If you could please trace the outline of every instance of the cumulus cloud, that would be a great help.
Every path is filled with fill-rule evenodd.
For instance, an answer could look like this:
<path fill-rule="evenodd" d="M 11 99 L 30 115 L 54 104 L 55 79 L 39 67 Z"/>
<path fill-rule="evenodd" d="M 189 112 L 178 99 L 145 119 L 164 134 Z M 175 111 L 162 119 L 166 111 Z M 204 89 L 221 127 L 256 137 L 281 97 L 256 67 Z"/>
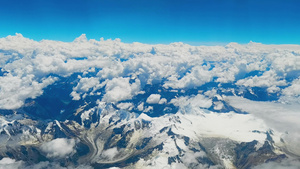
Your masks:
<path fill-rule="evenodd" d="M 294 80 L 293 80 L 290 86 L 285 88 L 285 89 L 282 90 L 282 94 L 279 100 L 280 102 L 290 104 L 300 104 L 300 79 L 298 78 Z"/>
<path fill-rule="evenodd" d="M 146 102 L 150 104 L 155 104 L 159 103 L 161 96 L 160 94 L 152 94 L 147 98 Z"/>
<path fill-rule="evenodd" d="M 41 150 L 47 154 L 47 157 L 54 158 L 63 158 L 74 153 L 75 153 L 74 147 L 76 143 L 77 142 L 73 139 L 59 138 L 57 139 L 55 139 L 49 142 L 43 143 L 40 148 L 41 148 Z"/>
<path fill-rule="evenodd" d="M 195 96 L 184 96 L 172 99 L 170 102 L 176 106 L 183 107 L 189 105 L 196 106 L 194 107 L 209 108 L 211 105 L 212 107 L 212 100 L 208 98 L 201 94 L 199 94 Z"/>
<path fill-rule="evenodd" d="M 191 72 L 186 74 L 185 76 L 179 79 L 177 77 L 171 76 L 168 80 L 164 85 L 164 87 L 169 88 L 169 87 L 178 89 L 179 88 L 192 88 L 196 86 L 200 86 L 206 83 L 211 81 L 213 77 L 213 73 L 208 71 L 205 67 L 200 66 L 196 66 L 192 68 Z"/>
<path fill-rule="evenodd" d="M 84 34 L 72 42 L 68 43 L 56 41 L 44 40 L 38 42 L 24 37 L 20 34 L 0 39 L 0 66 L 5 73 L 0 78 L 0 109 L 16 109 L 23 105 L 25 99 L 38 97 L 43 94 L 43 89 L 57 80 L 48 76 L 53 75 L 67 77 L 74 73 L 80 73 L 84 76 L 92 72 L 97 75 L 93 77 L 82 77 L 70 94 L 74 100 L 78 100 L 87 95 L 94 95 L 94 91 L 106 85 L 103 101 L 110 102 L 116 102 L 132 98 L 144 85 L 163 82 L 163 88 L 183 89 L 199 87 L 209 82 L 226 83 L 234 82 L 238 85 L 249 87 L 267 87 L 270 93 L 279 92 L 284 87 L 292 86 L 288 89 L 284 90 L 284 94 L 288 95 L 288 90 L 294 90 L 298 86 L 286 80 L 287 76 L 291 79 L 292 72 L 300 69 L 300 63 L 298 57 L 300 47 L 296 45 L 266 45 L 255 43 L 243 45 L 232 43 L 225 46 L 192 46 L 181 43 L 174 43 L 167 45 L 152 45 L 137 43 L 128 44 L 122 43 L 119 39 L 113 40 L 88 40 Z M 254 71 L 262 72 L 262 75 L 247 75 Z M 130 78 L 135 78 L 135 82 L 131 82 Z M 99 83 L 106 80 L 106 83 Z"/>
<path fill-rule="evenodd" d="M 268 87 L 268 91 L 271 93 L 277 92 L 279 90 L 278 86 L 285 86 L 287 85 L 286 81 L 276 74 L 277 73 L 273 70 L 274 71 L 268 71 L 264 72 L 262 76 L 259 76 L 255 75 L 255 76 L 244 79 L 242 79 L 236 82 L 237 85 L 242 85 L 248 87 Z"/>
<path fill-rule="evenodd" d="M 144 102 L 140 103 L 137 107 L 137 108 L 139 111 L 143 111 L 144 109 Z"/>
<path fill-rule="evenodd" d="M 53 83 L 58 79 L 56 78 L 50 77 L 41 79 L 41 82 L 36 81 L 34 75 L 28 75 L 23 77 L 13 76 L 10 74 L 6 75 L 8 76 L 4 76 L 0 77 L 0 109 L 15 109 L 21 107 L 24 103 L 24 101 L 28 98 L 35 98 L 43 93 L 43 88 Z"/>
<path fill-rule="evenodd" d="M 73 89 L 76 91 L 85 92 L 89 91 L 89 89 L 96 87 L 100 84 L 99 79 L 94 77 L 90 77 L 92 78 L 80 78 L 80 80 L 76 87 Z"/>
<path fill-rule="evenodd" d="M 126 109 L 131 110 L 133 108 L 133 104 L 131 103 L 120 103 L 116 106 L 121 109 L 128 110 Z"/>
<path fill-rule="evenodd" d="M 295 80 L 294 80 L 291 85 L 292 86 L 290 86 L 286 88 L 282 91 L 283 94 L 289 96 L 300 96 L 300 80 L 299 78 Z"/>
<path fill-rule="evenodd" d="M 167 99 L 165 98 L 161 98 L 158 103 L 158 104 L 162 104 L 167 103 Z"/>
<path fill-rule="evenodd" d="M 120 77 L 119 78 L 115 78 L 110 81 L 108 81 L 105 88 L 106 92 L 106 93 L 103 97 L 103 101 L 110 102 L 117 102 L 123 100 L 131 99 L 133 96 L 137 95 L 140 90 L 140 80 L 136 78 L 134 83 L 131 83 L 129 82 L 130 78 L 126 78 Z"/>
<path fill-rule="evenodd" d="M 16 169 L 20 168 L 23 164 L 23 162 L 21 161 L 17 161 L 13 159 L 7 158 L 8 157 L 1 159 L 0 162 L 0 169 Z"/>
<path fill-rule="evenodd" d="M 102 88 L 105 84 L 106 83 L 101 83 L 100 85 L 100 79 L 96 77 L 92 77 L 88 78 L 88 77 L 83 78 L 80 76 L 77 77 L 80 79 L 76 87 L 73 88 L 73 90 L 70 95 L 73 97 L 73 100 L 80 100 L 81 98 L 81 95 L 83 95 L 82 97 L 87 96 L 85 95 L 88 91 L 89 93 L 89 95 L 94 95 L 94 92 L 98 89 Z"/>

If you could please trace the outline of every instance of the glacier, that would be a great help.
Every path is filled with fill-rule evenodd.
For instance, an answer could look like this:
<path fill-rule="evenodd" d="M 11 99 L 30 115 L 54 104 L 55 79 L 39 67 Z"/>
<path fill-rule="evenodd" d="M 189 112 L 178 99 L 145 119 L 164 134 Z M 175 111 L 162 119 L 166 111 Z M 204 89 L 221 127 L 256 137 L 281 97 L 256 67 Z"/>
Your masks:
<path fill-rule="evenodd" d="M 120 39 L 110 40 L 88 40 L 84 34 L 77 38 L 72 42 L 53 41 L 49 40 L 35 41 L 18 34 L 0 39 L 0 168 L 120 168 L 124 169 L 139 168 L 229 168 L 296 168 L 300 166 L 300 55 L 300 45 L 268 45 L 251 42 L 247 44 L 230 43 L 225 46 L 193 46 L 179 42 L 168 44 L 123 43 Z"/>

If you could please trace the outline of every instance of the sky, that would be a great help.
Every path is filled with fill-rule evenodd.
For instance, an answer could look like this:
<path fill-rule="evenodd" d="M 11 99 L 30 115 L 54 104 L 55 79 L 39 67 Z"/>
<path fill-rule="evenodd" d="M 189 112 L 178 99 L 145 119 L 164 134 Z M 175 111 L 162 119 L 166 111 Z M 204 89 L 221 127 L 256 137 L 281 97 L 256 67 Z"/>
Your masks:
<path fill-rule="evenodd" d="M 70 42 L 82 34 L 86 34 L 88 39 L 94 39 L 98 40 L 102 37 L 105 39 L 112 39 L 119 38 L 126 43 L 137 42 L 154 44 L 161 43 L 182 42 L 194 45 L 206 45 L 225 44 L 230 42 L 245 43 L 252 41 L 267 44 L 300 44 L 300 1 L 296 0 L 181 0 L 47 0 L 0 0 L 0 37 L 5 37 L 16 33 L 20 33 L 24 36 L 38 41 L 44 39 L 57 40 Z"/>

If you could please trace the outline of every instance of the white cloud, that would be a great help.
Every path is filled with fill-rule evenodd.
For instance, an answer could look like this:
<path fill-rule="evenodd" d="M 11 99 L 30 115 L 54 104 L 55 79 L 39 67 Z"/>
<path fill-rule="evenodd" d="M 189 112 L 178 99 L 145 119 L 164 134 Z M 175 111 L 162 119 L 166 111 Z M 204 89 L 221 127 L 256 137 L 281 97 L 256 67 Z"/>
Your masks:
<path fill-rule="evenodd" d="M 126 103 L 128 102 L 124 103 L 119 103 L 117 106 L 118 108 L 126 110 L 131 110 L 133 108 L 133 104 L 131 103 Z"/>
<path fill-rule="evenodd" d="M 279 86 L 284 87 L 289 86 L 289 82 L 285 82 L 285 78 L 289 72 L 300 70 L 300 63 L 297 55 L 300 50 L 298 45 L 266 45 L 254 43 L 250 43 L 246 45 L 240 45 L 235 43 L 231 43 L 226 46 L 192 46 L 181 43 L 174 43 L 167 45 L 152 45 L 137 43 L 128 44 L 122 43 L 119 39 L 113 40 L 87 40 L 84 34 L 72 42 L 68 43 L 56 41 L 44 40 L 37 42 L 24 37 L 20 33 L 15 36 L 9 36 L 5 38 L 0 38 L 1 54 L 0 65 L 3 70 L 9 72 L 1 77 L 0 84 L 1 88 L 0 95 L 0 108 L 9 109 L 19 108 L 23 105 L 26 98 L 33 98 L 43 94 L 43 89 L 53 82 L 43 83 L 43 79 L 48 79 L 50 74 L 55 74 L 66 77 L 74 73 L 82 72 L 84 76 L 88 72 L 95 71 L 96 77 L 83 77 L 74 89 L 73 93 L 70 93 L 74 100 L 80 99 L 86 93 L 103 87 L 104 83 L 100 85 L 99 82 L 104 79 L 108 79 L 104 100 L 108 102 L 116 102 L 132 98 L 141 87 L 146 84 L 158 83 L 165 79 L 163 86 L 166 88 L 180 89 L 185 88 L 194 88 L 213 81 L 223 83 L 228 83 L 237 80 L 237 84 L 252 87 L 256 86 L 260 87 L 267 86 L 270 93 L 279 92 L 280 90 Z M 252 71 L 259 71 L 264 72 L 262 76 L 251 76 L 245 79 L 243 76 Z M 126 82 L 130 76 L 136 78 L 136 83 L 130 84 Z M 117 81 L 122 83 L 118 88 L 116 84 Z M 7 86 L 10 81 L 12 85 Z M 284 92 L 288 94 L 288 89 Z M 18 91 L 13 93 L 14 89 Z"/>
<path fill-rule="evenodd" d="M 110 160 L 112 160 L 118 153 L 117 147 L 113 147 L 115 148 L 112 148 L 105 150 L 102 152 L 102 156 L 103 156 L 109 159 Z"/>
<path fill-rule="evenodd" d="M 192 88 L 196 86 L 200 86 L 212 80 L 213 74 L 214 73 L 210 72 L 202 67 L 198 66 L 196 66 L 192 68 L 191 73 L 187 73 L 183 78 L 179 79 L 173 77 L 169 78 L 169 82 L 168 80 L 164 85 L 164 87 L 169 88 L 169 87 L 178 89 L 179 88 Z"/>
<path fill-rule="evenodd" d="M 182 158 L 181 158 L 184 164 L 187 166 L 192 163 L 193 163 L 197 164 L 198 162 L 196 158 L 201 157 L 205 157 L 206 155 L 207 154 L 203 151 L 197 152 L 193 152 L 187 151 L 189 152 L 186 152 Z"/>
<path fill-rule="evenodd" d="M 86 92 L 90 90 L 89 89 L 96 87 L 100 84 L 99 79 L 94 77 L 90 77 L 92 78 L 80 78 L 80 80 L 76 87 L 73 89 L 76 91 Z"/>
<path fill-rule="evenodd" d="M 214 102 L 214 109 L 217 110 L 221 110 L 224 106 L 225 105 L 221 102 Z"/>
<path fill-rule="evenodd" d="M 293 81 L 291 86 L 288 87 L 283 90 L 283 94 L 286 95 L 291 96 L 295 95 L 293 96 L 299 96 L 300 94 L 300 79 L 297 79 Z"/>
<path fill-rule="evenodd" d="M 268 162 L 254 167 L 253 169 L 284 169 L 282 168 L 287 169 L 299 169 L 300 163 L 300 161 L 298 160 L 289 159 L 285 159 L 280 162 Z"/>
<path fill-rule="evenodd" d="M 75 100 L 80 100 L 81 98 L 80 94 L 75 91 L 72 91 L 70 95 L 71 97 L 72 95 L 72 99 Z"/>
<path fill-rule="evenodd" d="M 146 108 L 142 111 L 145 112 L 149 112 L 153 110 L 153 106 L 149 106 L 145 107 Z"/>
<path fill-rule="evenodd" d="M 35 98 L 43 93 L 43 88 L 51 84 L 57 80 L 57 78 L 50 77 L 41 79 L 41 82 L 36 81 L 34 75 L 28 75 L 23 77 L 13 76 L 10 73 L 6 76 L 0 77 L 0 108 L 3 109 L 15 109 L 21 107 L 24 103 L 25 99 L 30 98 Z"/>
<path fill-rule="evenodd" d="M 47 154 L 47 157 L 53 158 L 57 157 L 59 158 L 63 158 L 74 153 L 75 153 L 74 147 L 76 143 L 74 139 L 57 138 L 59 139 L 55 139 L 49 142 L 43 143 L 40 148 L 41 148 L 41 150 Z"/>
<path fill-rule="evenodd" d="M 163 104 L 167 103 L 167 99 L 165 98 L 161 98 L 158 103 L 159 104 Z"/>
<path fill-rule="evenodd" d="M 238 85 L 242 85 L 248 87 L 272 87 L 271 89 L 275 87 L 280 86 L 285 86 L 287 85 L 286 81 L 281 79 L 282 77 L 277 76 L 276 72 L 274 71 L 265 71 L 262 76 L 259 76 L 255 75 L 255 76 L 244 79 L 239 80 L 236 84 Z M 269 90 L 271 91 L 273 90 Z M 276 89 L 275 90 L 276 92 Z"/>
<path fill-rule="evenodd" d="M 161 96 L 160 94 L 152 94 L 147 98 L 146 102 L 150 104 L 155 104 L 159 103 Z"/>
<path fill-rule="evenodd" d="M 24 164 L 23 163 L 22 161 L 16 161 L 16 160 L 5 157 L 6 158 L 1 159 L 0 162 L 0 169 L 13 169 L 22 168 L 20 167 Z"/>
<path fill-rule="evenodd" d="M 81 95 L 83 95 L 82 97 L 86 96 L 86 95 L 89 91 L 89 95 L 93 95 L 95 94 L 94 92 L 99 89 L 103 87 L 105 84 L 105 82 L 104 82 L 100 84 L 100 79 L 96 77 L 92 77 L 88 78 L 88 77 L 83 78 L 80 76 L 77 77 L 80 79 L 76 87 L 73 88 L 73 90 L 70 95 L 71 96 L 73 97 L 73 100 L 79 100 L 81 99 Z"/>
<path fill-rule="evenodd" d="M 242 110 L 243 111 L 248 112 L 254 115 L 258 118 L 264 120 L 267 125 L 271 128 L 282 133 L 281 137 L 286 143 L 284 146 L 291 152 L 295 154 L 300 155 L 300 145 L 298 141 L 296 141 L 300 139 L 300 123 L 299 125 L 300 117 L 300 104 L 289 105 L 280 103 L 252 101 L 244 98 L 231 96 L 224 98 L 228 103 L 234 107 Z M 279 146 L 282 143 L 278 142 Z"/>
<path fill-rule="evenodd" d="M 287 103 L 291 103 L 295 104 L 296 103 L 300 104 L 300 80 L 299 78 L 294 80 L 293 80 L 290 86 L 282 90 L 282 95 L 279 100 L 282 102 Z"/>
<path fill-rule="evenodd" d="M 137 108 L 139 111 L 143 111 L 144 107 L 144 102 L 143 102 L 139 104 Z"/>
<path fill-rule="evenodd" d="M 124 100 L 130 99 L 137 94 L 140 90 L 140 81 L 139 79 L 135 79 L 135 82 L 131 84 L 130 84 L 129 80 L 131 79 L 127 78 L 120 77 L 118 78 L 113 78 L 112 80 L 108 81 L 105 88 L 106 92 L 106 93 L 103 97 L 103 101 L 110 102 L 116 102 Z"/>
<path fill-rule="evenodd" d="M 198 95 L 190 97 L 188 96 L 184 96 L 176 98 L 171 100 L 170 103 L 174 104 L 176 106 L 183 107 L 189 105 L 196 106 L 194 107 L 209 108 L 211 105 L 212 107 L 212 100 L 208 98 L 201 94 L 198 94 Z"/>

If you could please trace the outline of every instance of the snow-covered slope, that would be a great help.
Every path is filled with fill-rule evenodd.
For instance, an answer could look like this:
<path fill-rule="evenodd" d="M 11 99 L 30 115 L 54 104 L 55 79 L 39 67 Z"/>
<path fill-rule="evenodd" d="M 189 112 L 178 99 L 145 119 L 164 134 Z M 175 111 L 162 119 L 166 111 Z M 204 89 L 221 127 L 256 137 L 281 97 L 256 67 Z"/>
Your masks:
<path fill-rule="evenodd" d="M 87 40 L 84 35 L 69 43 L 45 40 L 38 42 L 25 38 L 19 34 L 0 39 L 0 131 L 0 160 L 0 168 L 34 168 L 108 168 L 113 167 L 128 168 L 260 168 L 272 166 L 299 167 L 300 109 L 300 45 L 265 45 L 251 42 L 245 45 L 231 43 L 225 46 L 192 46 L 181 43 L 174 43 L 167 45 L 151 45 L 138 43 L 126 44 L 118 40 Z"/>

